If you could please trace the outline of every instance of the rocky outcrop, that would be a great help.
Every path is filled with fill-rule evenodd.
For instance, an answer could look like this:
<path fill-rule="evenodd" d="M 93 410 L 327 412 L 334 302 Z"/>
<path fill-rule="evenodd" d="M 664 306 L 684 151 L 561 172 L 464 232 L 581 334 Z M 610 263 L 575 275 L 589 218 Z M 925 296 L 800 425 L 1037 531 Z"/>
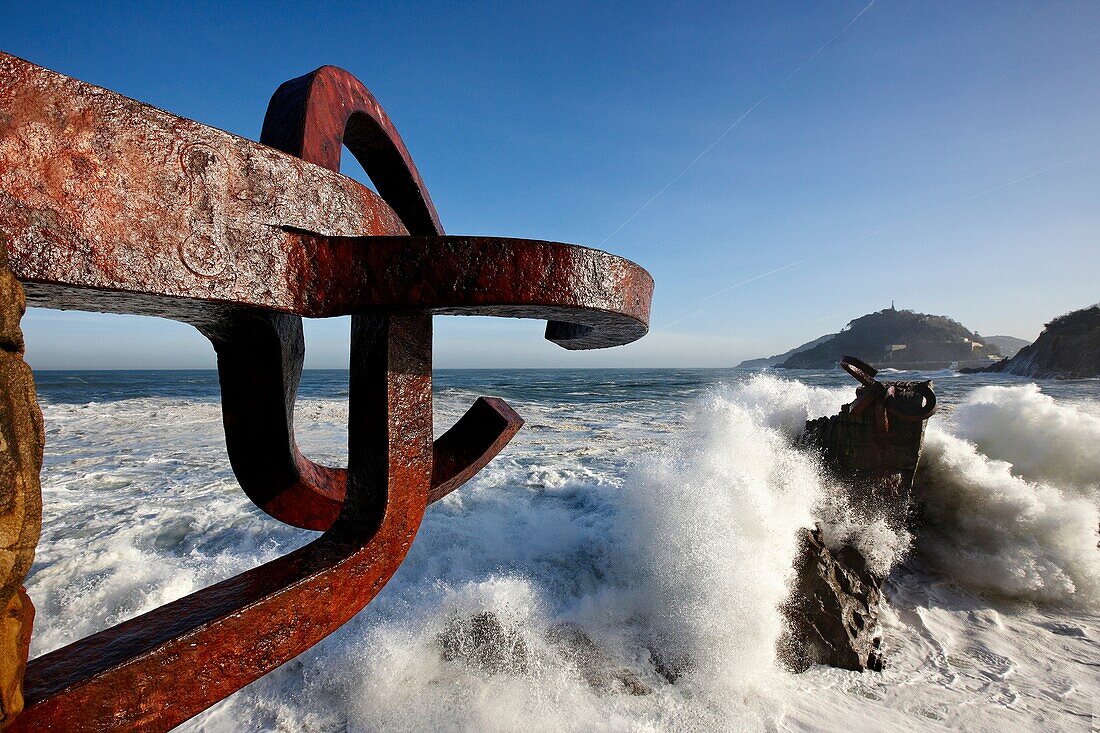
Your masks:
<path fill-rule="evenodd" d="M 36 400 L 33 378 L 30 369 L 23 359 L 24 344 L 19 322 L 26 308 L 23 290 L 7 266 L 5 244 L 0 234 L 0 727 L 7 725 L 23 708 L 22 683 L 27 659 L 34 608 L 21 585 L 32 563 L 41 525 L 41 497 L 39 479 L 42 461 L 44 438 L 42 416 Z"/>
<path fill-rule="evenodd" d="M 796 590 L 783 610 L 790 629 L 780 644 L 780 657 L 790 669 L 800 673 L 816 663 L 856 671 L 869 670 L 880 671 L 883 665 L 880 651 L 881 637 L 878 626 L 879 609 L 883 601 L 882 580 L 869 570 L 863 557 L 853 547 L 844 547 L 834 553 L 825 546 L 820 531 L 805 529 L 801 538 L 802 545 L 796 566 Z"/>
<path fill-rule="evenodd" d="M 801 442 L 819 453 L 845 492 L 848 504 L 865 517 L 883 517 L 890 525 L 901 528 L 908 523 L 913 481 L 921 453 L 925 420 L 911 417 L 929 415 L 934 407 L 930 382 L 876 382 L 874 370 L 861 362 L 853 374 L 865 382 L 852 405 L 843 405 L 838 415 L 807 421 Z M 795 564 L 795 582 L 790 598 L 782 610 L 788 622 L 788 632 L 779 643 L 780 658 L 791 670 L 802 671 L 817 663 L 852 670 L 881 670 L 883 662 L 880 648 L 879 611 L 885 600 L 882 590 L 884 577 L 870 566 L 854 546 L 827 547 L 819 528 L 802 530 L 801 550 Z"/>
<path fill-rule="evenodd" d="M 1069 313 L 1050 322 L 1034 343 L 1021 349 L 1015 356 L 1001 361 L 980 371 L 1010 374 L 1035 378 L 1076 379 L 1100 376 L 1100 304 Z"/>
<path fill-rule="evenodd" d="M 497 614 L 488 611 L 465 618 L 454 618 L 437 638 L 442 658 L 448 661 L 456 661 L 487 674 L 528 674 L 536 664 L 536 654 L 526 642 L 520 629 L 503 625 Z M 546 641 L 558 660 L 573 666 L 584 681 L 596 692 L 638 695 L 650 694 L 652 690 L 635 672 L 614 662 L 610 655 L 577 624 L 559 623 L 551 627 L 546 634 Z"/>
<path fill-rule="evenodd" d="M 915 369 L 944 369 L 958 363 L 962 366 L 975 364 L 983 366 L 1001 354 L 996 347 L 982 342 L 981 337 L 950 318 L 891 308 L 863 316 L 852 321 L 837 335 L 810 349 L 794 354 L 777 366 L 790 369 L 833 369 L 843 354 L 859 354 L 878 368 Z"/>

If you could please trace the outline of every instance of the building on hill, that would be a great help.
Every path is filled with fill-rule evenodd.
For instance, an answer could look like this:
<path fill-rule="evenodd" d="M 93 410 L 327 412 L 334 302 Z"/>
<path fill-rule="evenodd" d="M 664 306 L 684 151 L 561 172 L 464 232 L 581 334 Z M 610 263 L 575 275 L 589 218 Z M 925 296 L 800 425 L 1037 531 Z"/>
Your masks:
<path fill-rule="evenodd" d="M 778 367 L 818 369 L 835 367 L 842 355 L 850 354 L 865 360 L 880 368 L 933 370 L 937 369 L 986 366 L 1000 358 L 1000 350 L 994 345 L 985 343 L 979 335 L 950 318 L 896 309 L 892 303 L 890 308 L 863 316 L 852 321 L 836 336 L 813 347 L 792 355 Z"/>

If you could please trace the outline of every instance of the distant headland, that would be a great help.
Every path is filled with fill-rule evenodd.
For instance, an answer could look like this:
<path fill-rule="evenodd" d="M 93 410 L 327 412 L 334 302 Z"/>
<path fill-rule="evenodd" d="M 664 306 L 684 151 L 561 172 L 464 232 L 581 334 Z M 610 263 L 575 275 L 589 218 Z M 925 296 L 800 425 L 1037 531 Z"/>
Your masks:
<path fill-rule="evenodd" d="M 879 368 L 934 370 L 952 368 L 986 368 L 1027 345 L 1028 341 L 1005 336 L 983 337 L 951 318 L 898 309 L 892 307 L 854 319 L 838 333 L 824 335 L 783 354 L 744 361 L 738 367 L 745 368 L 823 369 L 836 367 L 842 355 L 849 354 L 859 355 Z"/>
<path fill-rule="evenodd" d="M 1012 356 L 987 367 L 967 371 L 993 372 L 1040 378 L 1074 379 L 1100 376 L 1100 304 L 1063 315 L 1051 321 L 1033 344 L 1028 345 Z"/>

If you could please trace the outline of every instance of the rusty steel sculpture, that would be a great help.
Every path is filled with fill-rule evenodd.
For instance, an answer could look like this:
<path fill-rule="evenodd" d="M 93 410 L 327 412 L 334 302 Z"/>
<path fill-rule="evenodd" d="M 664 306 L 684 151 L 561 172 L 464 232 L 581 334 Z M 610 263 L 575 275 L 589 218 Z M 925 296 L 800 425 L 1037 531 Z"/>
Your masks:
<path fill-rule="evenodd" d="M 842 356 L 839 365 L 862 385 L 857 388 L 857 397 L 848 407 L 848 412 L 855 418 L 871 408 L 876 427 L 883 433 L 890 432 L 890 416 L 911 423 L 923 423 L 935 413 L 937 401 L 930 382 L 892 382 L 885 384 L 875 379 L 879 371 L 856 357 Z"/>
<path fill-rule="evenodd" d="M 13 561 L 6 565 L 0 683 L 8 720 L 18 711 L 10 730 L 165 730 L 189 718 L 299 654 L 342 625 L 377 595 L 407 554 L 427 507 L 468 480 L 505 446 L 523 422 L 503 400 L 483 397 L 448 431 L 432 442 L 432 315 L 463 314 L 548 319 L 546 338 L 569 350 L 628 344 L 646 334 L 653 281 L 641 266 L 598 250 L 544 241 L 444 235 L 432 201 L 394 125 L 368 90 L 348 72 L 329 66 L 281 85 L 269 104 L 259 145 L 0 53 L 0 249 L 31 306 L 163 316 L 193 325 L 212 342 L 217 355 L 227 450 L 234 473 L 249 498 L 275 520 L 324 533 L 298 551 L 27 662 L 26 643 L 33 611 L 19 587 L 27 571 L 40 524 L 37 472 L 42 452 L 41 421 L 28 371 L 15 413 L 6 408 L 1 424 L 23 417 L 28 429 L 5 432 L 0 532 Z M 305 353 L 301 317 L 352 316 L 347 470 L 317 465 L 297 450 L 292 411 Z M 26 373 L 18 327 L 22 294 L 3 304 L 4 346 Z M 378 193 L 339 173 L 342 145 L 352 152 L 375 185 Z M 33 482 L 9 480 L 13 474 L 34 474 Z"/>
<path fill-rule="evenodd" d="M 840 366 L 861 383 L 851 404 L 843 405 L 839 414 L 807 421 L 800 441 L 820 451 L 834 474 L 850 487 L 847 501 L 868 516 L 879 516 L 887 508 L 887 518 L 897 527 L 906 526 L 914 477 L 920 460 L 926 422 L 936 411 L 936 398 L 931 381 L 877 381 L 877 369 L 854 357 L 842 356 Z"/>

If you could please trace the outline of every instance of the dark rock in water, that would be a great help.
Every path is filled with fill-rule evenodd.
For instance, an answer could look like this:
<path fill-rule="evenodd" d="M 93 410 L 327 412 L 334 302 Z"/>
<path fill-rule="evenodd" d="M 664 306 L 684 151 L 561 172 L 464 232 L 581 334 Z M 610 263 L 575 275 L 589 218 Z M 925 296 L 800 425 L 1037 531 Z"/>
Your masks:
<path fill-rule="evenodd" d="M 844 484 L 851 504 L 867 516 L 885 516 L 893 526 L 900 527 L 906 523 L 914 476 L 921 455 L 925 421 L 890 420 L 888 430 L 883 430 L 873 409 L 867 409 L 857 415 L 852 414 L 848 405 L 843 405 L 838 415 L 807 421 L 801 440 L 803 444 L 820 452 L 827 466 Z M 922 406 L 921 387 L 932 388 L 931 381 L 881 382 L 885 389 L 893 389 L 894 404 L 918 413 Z M 858 387 L 857 397 L 868 387 Z"/>
<path fill-rule="evenodd" d="M 968 370 L 1003 373 L 1038 378 L 1074 379 L 1100 376 L 1100 304 L 1063 315 L 1049 323 L 1034 343 L 1023 348 L 1014 356 L 981 370 Z"/>
<path fill-rule="evenodd" d="M 653 690 L 630 669 L 616 665 L 609 655 L 578 625 L 570 623 L 560 623 L 551 627 L 546 638 L 560 655 L 575 666 L 587 683 L 594 689 L 601 692 L 625 692 L 632 695 L 648 695 Z"/>
<path fill-rule="evenodd" d="M 921 453 L 925 421 L 936 405 L 930 382 L 877 382 L 874 369 L 847 356 L 845 368 L 863 383 L 852 405 L 843 405 L 838 415 L 808 421 L 801 442 L 817 451 L 846 492 L 849 505 L 866 517 L 880 517 L 898 530 L 908 525 L 912 488 Z M 884 602 L 881 576 L 872 570 L 860 552 L 851 545 L 829 550 L 819 529 L 803 529 L 801 551 L 796 562 L 796 582 L 784 610 L 790 630 L 780 644 L 780 657 L 792 670 L 801 671 L 816 663 L 853 670 L 882 669 L 878 623 L 879 608 Z"/>
<path fill-rule="evenodd" d="M 883 600 L 881 585 L 883 580 L 869 570 L 863 557 L 852 547 L 843 547 L 834 554 L 823 543 L 820 530 L 803 530 L 802 547 L 796 566 L 796 590 L 783 611 L 790 625 L 790 632 L 780 645 L 780 658 L 793 671 L 800 672 L 817 663 L 857 671 L 882 669 L 880 650 L 881 637 L 878 633 L 878 610 Z"/>
<path fill-rule="evenodd" d="M 519 629 L 506 627 L 495 613 L 488 611 L 464 619 L 455 617 L 437 638 L 443 660 L 464 662 L 468 667 L 489 674 L 528 674 L 534 665 L 535 657 L 525 641 Z M 653 690 L 632 670 L 615 664 L 610 655 L 579 626 L 571 623 L 562 623 L 551 626 L 546 637 L 549 644 L 560 657 L 575 667 L 587 684 L 598 692 L 625 693 L 633 695 L 649 695 Z"/>
<path fill-rule="evenodd" d="M 684 654 L 670 654 L 668 650 L 652 645 L 648 647 L 651 662 L 656 673 L 668 682 L 672 684 L 691 671 L 695 666 L 694 660 Z"/>
<path fill-rule="evenodd" d="M 466 619 L 454 618 L 445 630 L 437 636 L 443 659 L 450 661 L 461 661 L 471 668 L 490 674 L 525 674 L 529 671 L 531 659 L 528 647 L 518 629 L 505 627 L 494 612 L 484 612 Z"/>

